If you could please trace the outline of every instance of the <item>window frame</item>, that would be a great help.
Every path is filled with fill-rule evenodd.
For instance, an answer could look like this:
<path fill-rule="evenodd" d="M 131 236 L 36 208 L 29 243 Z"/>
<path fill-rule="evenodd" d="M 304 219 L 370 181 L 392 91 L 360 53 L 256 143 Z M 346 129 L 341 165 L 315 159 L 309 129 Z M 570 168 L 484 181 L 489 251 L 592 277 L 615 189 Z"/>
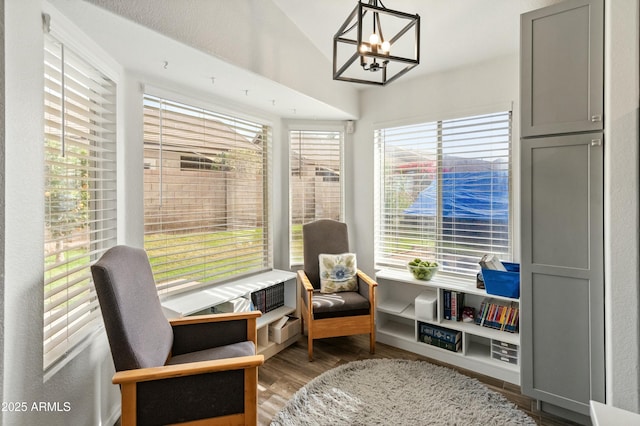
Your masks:
<path fill-rule="evenodd" d="M 93 121 L 86 128 L 94 141 L 101 139 L 108 146 L 93 147 L 90 152 L 97 156 L 84 156 L 91 163 L 84 167 L 88 181 L 96 183 L 99 188 L 88 189 L 94 194 L 97 190 L 108 197 L 99 199 L 87 198 L 90 214 L 84 222 L 88 224 L 90 236 L 98 233 L 89 241 L 87 253 L 80 257 L 89 259 L 80 267 L 72 268 L 69 275 L 57 275 L 57 281 L 64 278 L 68 280 L 71 273 L 82 273 L 83 277 L 80 282 L 86 282 L 84 293 L 88 290 L 88 300 L 78 306 L 89 303 L 89 311 L 79 316 L 83 321 L 70 323 L 59 329 L 55 336 L 63 332 L 66 337 L 57 339 L 58 343 L 51 346 L 48 342 L 53 338 L 47 330 L 54 320 L 49 311 L 62 304 L 47 302 L 54 294 L 46 289 L 50 284 L 47 275 L 50 267 L 46 265 L 47 252 L 46 245 L 53 243 L 45 232 L 44 239 L 45 248 L 44 273 L 43 342 L 43 368 L 47 375 L 51 374 L 59 368 L 88 341 L 89 337 L 103 327 L 98 303 L 89 267 L 106 250 L 117 243 L 118 208 L 118 151 L 121 145 L 117 133 L 118 123 L 118 104 L 119 88 L 117 68 L 99 48 L 90 47 L 80 43 L 68 33 L 68 29 L 53 25 L 51 32 L 45 32 L 43 49 L 44 59 L 55 57 L 56 53 L 47 54 L 47 49 L 56 44 L 63 46 L 67 54 L 65 58 L 88 72 L 99 74 L 99 79 L 110 80 L 110 93 L 105 103 L 101 103 L 99 108 L 108 107 L 99 121 Z M 52 92 L 51 83 L 55 77 L 48 69 L 54 69 L 45 65 L 44 73 L 45 113 L 44 141 L 46 154 L 47 129 L 55 129 L 55 124 L 52 120 L 47 125 L 47 117 L 52 117 L 56 107 L 51 103 L 63 97 L 80 96 L 70 93 L 66 96 L 65 90 L 60 92 L 58 97 Z M 71 128 L 82 124 L 73 124 L 73 118 L 68 123 L 60 120 L 59 128 Z M 64 108 L 58 107 L 59 114 L 74 114 L 71 104 Z M 70 74 L 75 72 L 77 78 L 82 79 L 78 72 L 63 68 L 58 71 Z M 109 164 L 107 168 L 94 167 L 99 161 Z M 106 228 L 97 228 L 96 223 L 107 222 Z M 80 144 L 70 137 L 68 141 L 71 146 Z M 98 86 L 93 85 L 94 89 L 88 89 L 84 96 L 97 96 L 88 94 Z M 51 193 L 44 180 L 45 193 Z M 73 314 L 72 310 L 62 316 L 66 318 Z M 45 168 L 48 161 L 45 155 L 43 161 Z M 68 297 L 74 297 L 74 292 L 67 292 Z M 45 216 L 43 230 L 46 226 L 47 220 Z M 47 215 L 46 200 L 45 201 L 45 215 Z M 99 136 L 94 132 L 102 130 Z M 108 122 L 107 115 L 113 119 Z M 60 135 L 60 144 L 64 138 Z M 101 121 L 105 127 L 101 129 Z"/>
<path fill-rule="evenodd" d="M 296 232 L 296 227 L 303 225 L 304 219 L 299 223 L 294 223 L 294 210 L 293 206 L 296 201 L 293 197 L 293 186 L 292 182 L 294 169 L 294 165 L 292 159 L 293 150 L 292 141 L 292 133 L 296 132 L 321 133 L 335 133 L 339 134 L 338 160 L 339 164 L 339 195 L 338 218 L 333 218 L 341 221 L 345 221 L 345 148 L 347 136 L 346 128 L 343 124 L 323 123 L 291 123 L 286 127 L 286 132 L 288 167 L 289 192 L 288 196 L 289 200 L 288 235 L 289 248 L 288 255 L 289 267 L 294 268 L 303 265 L 303 255 L 301 246 L 298 254 L 295 247 L 302 245 L 301 228 Z M 314 219 L 326 218 L 327 217 L 314 217 Z M 327 182 L 326 177 L 322 180 Z"/>
<path fill-rule="evenodd" d="M 271 197 L 272 172 L 273 164 L 273 124 L 268 120 L 243 114 L 234 110 L 211 104 L 194 96 L 186 95 L 178 95 L 160 88 L 149 86 L 144 89 L 142 106 L 146 108 L 145 103 L 147 98 L 162 100 L 177 105 L 181 105 L 194 111 L 203 111 L 205 115 L 223 117 L 240 122 L 249 122 L 266 130 L 267 136 L 264 149 L 261 156 L 262 174 L 262 215 L 264 232 L 263 236 L 265 251 L 263 252 L 265 261 L 260 268 L 236 274 L 231 274 L 196 282 L 166 283 L 161 279 L 157 279 L 157 270 L 153 270 L 156 277 L 158 292 L 162 297 L 186 291 L 190 291 L 231 280 L 238 277 L 255 274 L 273 268 L 273 231 Z M 177 161 L 180 172 L 192 176 L 217 171 L 210 169 L 182 168 L 185 155 L 190 156 L 190 152 L 182 152 Z M 151 159 L 144 155 L 144 169 L 143 173 L 150 169 L 157 168 L 162 164 L 159 158 Z M 153 267 L 154 262 L 153 251 L 148 249 L 147 238 L 148 232 L 143 229 L 144 246 L 147 250 Z M 206 160 L 202 163 L 212 164 L 219 171 L 229 171 L 226 167 L 217 167 L 214 162 Z M 143 142 L 145 139 L 145 131 L 143 127 Z M 143 212 L 146 208 L 143 202 Z M 143 184 L 143 192 L 146 191 Z"/>

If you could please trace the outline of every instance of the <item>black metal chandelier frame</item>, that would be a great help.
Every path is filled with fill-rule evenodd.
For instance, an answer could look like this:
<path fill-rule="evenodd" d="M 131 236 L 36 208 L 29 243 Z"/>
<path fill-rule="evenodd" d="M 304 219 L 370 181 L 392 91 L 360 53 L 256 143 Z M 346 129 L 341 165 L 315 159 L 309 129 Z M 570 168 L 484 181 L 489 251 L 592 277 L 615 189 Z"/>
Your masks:
<path fill-rule="evenodd" d="M 360 1 L 335 34 L 333 40 L 333 79 L 338 80 L 383 86 L 392 82 L 418 65 L 420 58 L 420 16 L 398 11 L 387 9 L 380 0 L 369 0 L 368 4 Z M 390 53 L 394 43 L 414 28 L 415 29 L 414 54 L 410 57 L 398 56 Z M 373 13 L 373 27 L 374 33 L 379 34 L 380 41 L 387 41 L 391 49 L 386 50 L 380 49 L 379 45 L 363 40 L 363 31 L 364 19 L 367 13 Z M 387 39 L 383 38 L 380 18 L 380 13 L 395 18 L 408 21 L 394 36 Z M 359 59 L 363 70 L 372 72 L 372 74 L 383 73 L 380 79 L 369 79 L 345 76 L 345 72 Z M 340 44 L 351 45 L 355 46 L 355 51 L 342 66 L 338 67 L 338 48 Z M 391 61 L 407 65 L 392 75 L 388 75 L 387 66 Z M 350 38 L 346 35 L 356 28 L 356 38 Z M 372 63 L 367 62 L 367 58 L 372 58 Z"/>

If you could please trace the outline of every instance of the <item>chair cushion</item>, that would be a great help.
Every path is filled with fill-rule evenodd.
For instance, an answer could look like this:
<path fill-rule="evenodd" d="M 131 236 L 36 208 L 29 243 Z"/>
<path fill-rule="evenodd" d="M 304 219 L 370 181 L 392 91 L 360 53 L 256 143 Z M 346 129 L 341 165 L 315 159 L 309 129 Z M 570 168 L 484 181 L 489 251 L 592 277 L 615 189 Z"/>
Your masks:
<path fill-rule="evenodd" d="M 321 293 L 333 293 L 347 291 L 357 291 L 358 287 L 357 274 L 357 266 L 356 255 L 352 253 L 344 253 L 342 254 L 320 254 L 319 256 L 320 289 Z"/>
<path fill-rule="evenodd" d="M 175 356 L 170 358 L 166 365 L 170 365 L 183 364 L 193 362 L 205 361 L 255 355 L 256 352 L 255 347 L 252 341 L 244 341 L 237 343 L 198 351 Z"/>
<path fill-rule="evenodd" d="M 319 291 L 314 291 L 313 298 L 313 307 L 314 319 L 332 318 L 337 317 L 364 315 L 369 315 L 369 311 L 370 305 L 367 299 L 357 292 L 344 292 L 329 294 L 324 294 Z"/>

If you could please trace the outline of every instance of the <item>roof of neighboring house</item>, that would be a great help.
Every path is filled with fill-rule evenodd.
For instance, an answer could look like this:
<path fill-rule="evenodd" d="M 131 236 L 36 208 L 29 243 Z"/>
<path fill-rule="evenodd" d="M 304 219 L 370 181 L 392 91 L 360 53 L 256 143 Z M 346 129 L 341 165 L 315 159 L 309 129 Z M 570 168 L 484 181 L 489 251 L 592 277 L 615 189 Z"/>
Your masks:
<path fill-rule="evenodd" d="M 194 152 L 195 147 L 199 154 L 204 156 L 217 154 L 221 152 L 241 149 L 253 151 L 262 151 L 262 134 L 256 129 L 248 129 L 242 132 L 240 127 L 233 126 L 213 117 L 203 117 L 203 114 L 191 114 L 164 108 L 160 116 L 160 109 L 156 106 L 145 103 L 144 110 L 145 146 L 157 146 L 162 138 L 163 150 L 182 152 Z M 162 132 L 160 135 L 160 123 L 162 123 Z"/>

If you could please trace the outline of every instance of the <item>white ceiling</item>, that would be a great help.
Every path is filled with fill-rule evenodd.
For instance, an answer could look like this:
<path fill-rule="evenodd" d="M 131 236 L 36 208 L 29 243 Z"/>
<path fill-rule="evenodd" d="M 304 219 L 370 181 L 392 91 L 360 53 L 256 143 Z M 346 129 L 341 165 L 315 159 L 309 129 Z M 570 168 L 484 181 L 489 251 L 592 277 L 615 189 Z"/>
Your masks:
<path fill-rule="evenodd" d="M 440 71 L 486 60 L 492 58 L 518 52 L 520 15 L 525 12 L 559 2 L 561 0 L 384 0 L 383 5 L 389 9 L 420 15 L 421 24 L 421 63 L 403 78 Z M 357 0 L 272 0 L 297 26 L 328 59 L 332 60 L 332 41 L 335 33 L 357 4 Z"/>
<path fill-rule="evenodd" d="M 264 113 L 278 117 L 296 119 L 344 120 L 353 118 L 341 110 L 251 71 L 236 66 L 191 45 L 186 41 L 167 36 L 135 22 L 108 9 L 91 4 L 95 0 L 48 0 L 43 11 L 52 14 L 51 25 L 53 34 L 67 24 L 79 27 L 97 46 L 126 70 L 135 75 L 147 76 L 143 79 L 165 90 L 171 99 L 181 100 L 181 96 L 191 99 L 198 98 L 205 106 L 212 103 L 225 106 L 233 111 L 241 111 L 248 117 L 258 117 Z M 185 14 L 196 17 L 206 23 L 207 14 L 192 6 Z M 153 8 L 153 0 L 133 0 L 141 5 Z M 170 18 L 160 7 L 153 10 L 155 16 Z M 200 0 L 205 2 L 214 1 L 220 4 L 229 0 Z M 112 3 L 126 6 L 127 0 Z M 102 1 L 95 1 L 99 6 Z M 171 97 L 178 90 L 177 96 Z"/>
<path fill-rule="evenodd" d="M 179 81 L 206 97 L 218 97 L 240 105 L 245 105 L 284 118 L 319 119 L 355 119 L 341 110 L 258 74 L 232 65 L 193 46 L 187 41 L 170 38 L 118 15 L 94 6 L 89 3 L 102 4 L 107 9 L 111 8 L 106 0 L 49 0 L 51 4 L 90 35 L 103 49 L 126 69 L 155 77 L 155 81 Z M 500 56 L 517 53 L 519 41 L 519 17 L 521 13 L 555 3 L 561 0 L 384 0 L 384 5 L 390 9 L 419 14 L 421 18 L 421 64 L 397 81 L 404 81 L 421 75 L 454 68 Z M 328 60 L 332 61 L 332 40 L 334 34 L 357 4 L 357 0 L 271 0 L 275 5 L 298 27 Z M 207 0 L 202 4 L 194 0 L 184 4 L 192 7 L 182 12 L 201 20 L 206 29 L 206 13 L 199 14 L 198 8 L 223 7 L 226 0 Z M 380 89 L 355 83 L 335 82 L 341 84 L 350 84 L 359 89 Z M 150 0 L 134 0 L 142 7 L 154 7 Z M 154 8 L 153 13 L 161 17 L 162 8 Z M 215 83 L 210 79 L 215 69 Z M 125 0 L 112 4 L 126 5 Z M 300 73 L 305 71 L 301 63 Z"/>

